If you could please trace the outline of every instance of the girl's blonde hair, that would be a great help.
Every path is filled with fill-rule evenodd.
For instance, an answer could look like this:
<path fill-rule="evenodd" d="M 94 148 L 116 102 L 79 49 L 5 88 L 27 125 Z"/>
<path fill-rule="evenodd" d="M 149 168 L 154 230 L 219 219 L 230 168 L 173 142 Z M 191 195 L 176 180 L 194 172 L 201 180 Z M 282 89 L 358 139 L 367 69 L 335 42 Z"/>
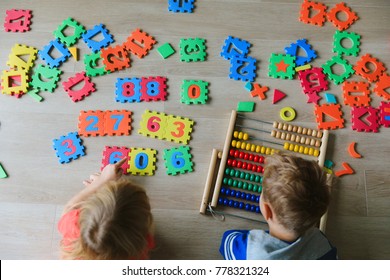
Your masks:
<path fill-rule="evenodd" d="M 262 199 L 270 204 L 276 215 L 279 221 L 285 228 L 293 231 L 300 236 L 305 233 L 308 229 L 316 225 L 327 209 L 330 201 L 330 191 L 325 172 L 322 169 L 315 161 L 309 161 L 299 157 L 283 154 L 275 154 L 266 158 L 263 182 Z"/>
<path fill-rule="evenodd" d="M 121 179 L 117 181 L 111 181 L 101 187 L 92 195 L 80 205 L 80 215 L 79 219 L 80 233 L 80 238 L 73 241 L 69 248 L 61 247 L 65 258 L 70 259 L 127 259 L 132 258 L 136 259 L 143 258 L 148 248 L 148 237 L 150 237 L 152 228 L 152 215 L 149 200 L 144 189 L 126 180 Z"/>

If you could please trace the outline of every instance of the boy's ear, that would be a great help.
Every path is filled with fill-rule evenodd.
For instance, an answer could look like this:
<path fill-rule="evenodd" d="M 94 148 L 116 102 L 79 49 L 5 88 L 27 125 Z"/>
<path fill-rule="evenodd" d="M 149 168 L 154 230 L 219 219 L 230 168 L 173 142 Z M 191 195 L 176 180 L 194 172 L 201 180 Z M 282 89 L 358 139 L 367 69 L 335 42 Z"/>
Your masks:
<path fill-rule="evenodd" d="M 273 215 L 273 211 L 271 207 L 267 202 L 263 202 L 263 210 L 262 214 L 266 221 L 269 221 L 267 220 L 272 219 Z"/>

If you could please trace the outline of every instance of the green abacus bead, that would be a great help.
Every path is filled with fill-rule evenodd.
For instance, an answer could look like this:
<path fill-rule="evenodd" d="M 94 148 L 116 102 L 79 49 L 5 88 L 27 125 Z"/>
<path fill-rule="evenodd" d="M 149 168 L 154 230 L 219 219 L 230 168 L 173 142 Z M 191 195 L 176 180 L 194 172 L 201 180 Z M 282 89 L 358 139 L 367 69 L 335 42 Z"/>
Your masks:
<path fill-rule="evenodd" d="M 249 180 L 250 178 L 250 174 L 249 173 L 245 173 L 245 180 Z"/>
<path fill-rule="evenodd" d="M 233 179 L 229 178 L 228 181 L 228 185 L 231 186 L 233 182 Z"/>
<path fill-rule="evenodd" d="M 258 192 L 261 193 L 262 191 L 262 187 L 263 186 L 259 185 Z"/>
<path fill-rule="evenodd" d="M 260 182 L 261 178 L 261 176 L 257 175 L 255 177 L 255 182 Z"/>
<path fill-rule="evenodd" d="M 245 191 L 248 187 L 248 183 L 246 182 L 244 182 L 242 187 Z"/>
<path fill-rule="evenodd" d="M 228 168 L 225 169 L 225 174 L 228 175 L 229 175 L 230 171 L 230 169 Z"/>
<path fill-rule="evenodd" d="M 254 181 L 255 176 L 256 175 L 252 174 L 250 175 L 250 179 L 248 180 L 253 181 Z"/>
<path fill-rule="evenodd" d="M 228 184 L 228 178 L 224 177 L 223 180 L 223 184 Z"/>
<path fill-rule="evenodd" d="M 238 181 L 237 180 L 233 180 L 233 184 L 232 185 L 233 187 L 237 187 Z"/>
<path fill-rule="evenodd" d="M 239 181 L 237 185 L 238 188 L 242 188 L 243 182 L 241 181 Z"/>
<path fill-rule="evenodd" d="M 253 185 L 254 184 L 249 183 L 248 186 L 248 190 L 251 191 L 252 191 Z"/>
<path fill-rule="evenodd" d="M 230 176 L 234 176 L 235 172 L 234 168 L 233 170 L 232 168 L 230 171 Z"/>
<path fill-rule="evenodd" d="M 238 170 L 237 171 L 236 169 L 235 174 L 234 176 L 238 178 L 239 177 L 241 172 Z"/>
<path fill-rule="evenodd" d="M 257 185 L 253 185 L 253 189 L 252 190 L 253 192 L 257 192 L 258 186 Z"/>
<path fill-rule="evenodd" d="M 245 179 L 245 172 L 240 172 L 240 174 L 239 178 L 241 179 Z"/>

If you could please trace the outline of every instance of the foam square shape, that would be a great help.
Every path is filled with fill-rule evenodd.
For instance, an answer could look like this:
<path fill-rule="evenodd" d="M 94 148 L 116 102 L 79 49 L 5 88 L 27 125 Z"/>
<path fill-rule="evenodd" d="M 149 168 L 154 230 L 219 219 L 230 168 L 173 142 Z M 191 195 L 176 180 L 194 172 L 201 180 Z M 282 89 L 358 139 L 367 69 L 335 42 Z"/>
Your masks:
<path fill-rule="evenodd" d="M 10 67 L 13 68 L 22 69 L 27 71 L 31 69 L 33 66 L 34 61 L 36 60 L 38 51 L 36 48 L 27 46 L 25 45 L 15 44 L 12 48 L 10 55 L 6 64 Z"/>
<path fill-rule="evenodd" d="M 230 60 L 230 70 L 229 77 L 230 79 L 239 80 L 246 82 L 252 82 L 255 80 L 256 76 L 257 64 L 256 66 L 257 61 L 255 58 L 248 56 L 246 57 L 232 57 Z"/>
<path fill-rule="evenodd" d="M 357 57 L 360 51 L 360 40 L 361 36 L 356 33 L 352 32 L 340 31 L 336 30 L 335 35 L 334 33 L 333 52 L 339 53 L 337 54 L 340 55 L 351 55 Z M 349 40 L 351 43 L 351 47 L 346 47 L 342 44 L 344 40 Z"/>
<path fill-rule="evenodd" d="M 272 53 L 270 58 L 269 61 L 270 62 L 269 67 L 269 71 L 268 73 L 269 77 L 278 78 L 289 79 L 293 79 L 295 74 L 295 57 L 287 54 L 276 54 Z"/>
<path fill-rule="evenodd" d="M 131 120 L 132 122 L 131 116 L 132 112 L 131 111 L 123 110 L 115 110 L 113 111 L 106 111 L 104 117 L 104 134 L 107 135 L 113 136 L 124 135 L 130 135 L 131 129 Z"/>
<path fill-rule="evenodd" d="M 10 10 L 6 10 L 6 15 L 4 24 L 4 28 L 6 32 L 25 32 L 30 30 L 32 11 L 30 10 L 24 10 L 12 9 Z"/>
<path fill-rule="evenodd" d="M 87 77 L 85 72 L 80 72 L 75 75 L 76 76 L 71 77 L 66 81 L 62 83 L 64 90 L 66 91 L 73 102 L 77 102 L 82 100 L 87 96 L 89 96 L 92 92 L 96 91 L 95 84 L 91 81 L 90 77 Z M 76 90 L 75 87 L 80 87 L 81 84 L 83 84 L 82 88 L 80 88 Z"/>
<path fill-rule="evenodd" d="M 167 119 L 167 115 L 166 114 L 153 111 L 145 110 L 145 111 L 142 116 L 142 119 L 140 123 L 140 127 L 138 131 L 138 133 L 144 136 L 160 139 L 165 139 L 165 132 Z"/>
<path fill-rule="evenodd" d="M 386 74 L 388 73 L 383 73 L 382 76 L 381 75 L 376 83 L 373 91 L 379 96 L 385 99 L 386 100 L 390 100 L 390 95 L 389 91 L 390 85 L 390 75 Z"/>
<path fill-rule="evenodd" d="M 60 163 L 62 164 L 64 163 L 68 163 L 72 160 L 78 159 L 80 157 L 85 155 L 85 148 L 82 144 L 82 141 L 79 136 L 77 132 L 71 132 L 66 135 L 59 138 L 53 140 L 53 147 L 55 151 Z"/>
<path fill-rule="evenodd" d="M 253 112 L 255 107 L 255 102 L 239 102 L 237 106 L 237 112 Z"/>
<path fill-rule="evenodd" d="M 100 76 L 111 73 L 111 71 L 105 69 L 106 66 L 105 66 L 103 62 L 103 58 L 101 56 L 101 51 L 94 53 L 92 53 L 84 55 L 84 58 L 83 63 L 84 61 L 86 75 L 91 77 Z"/>
<path fill-rule="evenodd" d="M 194 1 L 196 0 L 168 0 L 168 11 L 176 13 L 192 13 L 194 8 Z"/>
<path fill-rule="evenodd" d="M 299 20 L 304 23 L 309 24 L 320 26 L 323 26 L 326 19 L 326 14 L 327 6 L 320 2 L 308 1 L 303 1 L 302 6 L 301 4 L 300 15 Z"/>
<path fill-rule="evenodd" d="M 156 77 L 145 77 L 141 79 L 141 85 L 140 89 L 141 93 L 141 100 L 144 101 L 165 101 L 167 98 L 167 89 L 166 91 L 167 86 L 166 84 L 167 78 L 165 77 L 160 76 Z"/>
<path fill-rule="evenodd" d="M 104 127 L 105 117 L 105 112 L 99 110 L 95 111 L 90 110 L 88 111 L 80 111 L 78 122 L 78 133 L 82 136 L 87 136 L 85 137 L 94 136 L 101 136 L 105 135 Z"/>
<path fill-rule="evenodd" d="M 323 71 L 328 77 L 331 80 L 337 85 L 342 83 L 347 79 L 354 74 L 354 70 L 347 60 L 344 59 L 340 56 L 334 56 L 324 64 L 322 65 Z M 334 73 L 332 68 L 336 65 L 338 65 L 344 69 L 344 72 L 340 74 Z"/>
<path fill-rule="evenodd" d="M 126 147 L 110 146 L 105 146 L 103 152 L 102 162 L 101 166 L 101 170 L 103 170 L 106 165 L 110 164 L 114 164 L 126 157 L 127 158 L 129 157 L 129 153 L 131 149 Z M 127 174 L 127 170 L 129 167 L 129 163 L 127 160 L 121 167 L 123 174 Z"/>
<path fill-rule="evenodd" d="M 336 4 L 327 14 L 327 18 L 337 29 L 341 31 L 346 29 L 348 28 L 359 18 L 356 13 L 349 8 L 344 2 L 343 2 Z M 344 20 L 341 14 L 344 14 L 346 19 Z"/>
<path fill-rule="evenodd" d="M 209 83 L 205 81 L 199 80 L 183 80 L 182 87 L 181 95 L 181 99 L 180 102 L 188 105 L 191 104 L 206 104 L 206 103 L 208 99 L 208 87 Z"/>
<path fill-rule="evenodd" d="M 192 156 L 190 152 L 190 147 L 188 146 L 182 146 L 178 147 L 169 149 L 164 149 L 164 153 L 163 156 L 167 173 L 168 175 L 172 175 L 183 174 L 189 172 L 193 172 L 193 167 Z"/>
<path fill-rule="evenodd" d="M 162 57 L 162 58 L 166 59 L 172 55 L 176 52 L 170 43 L 166 43 L 157 48 L 157 50 Z"/>
<path fill-rule="evenodd" d="M 371 93 L 369 89 L 369 84 L 368 82 L 346 81 L 345 81 L 342 86 L 344 102 L 345 105 L 354 106 L 369 106 L 369 105 L 371 101 L 370 95 Z"/>
<path fill-rule="evenodd" d="M 179 117 L 179 116 L 168 115 L 167 119 L 166 120 L 166 127 L 165 134 L 164 138 L 169 141 L 176 142 L 174 143 L 179 143 L 188 144 L 191 138 L 192 128 L 194 124 L 194 121 L 188 118 Z"/>
<path fill-rule="evenodd" d="M 379 124 L 379 120 L 378 109 L 368 106 L 370 107 L 353 107 L 351 108 L 352 124 L 352 129 L 357 131 L 360 132 L 378 132 Z"/>
<path fill-rule="evenodd" d="M 379 113 L 380 119 L 379 121 L 382 126 L 386 127 L 390 127 L 390 103 L 388 102 L 383 102 L 383 100 L 380 104 L 379 109 Z"/>
<path fill-rule="evenodd" d="M 376 82 L 386 69 L 383 63 L 376 58 L 372 56 L 369 54 L 364 54 L 360 59 L 355 65 L 354 67 L 353 67 L 357 75 L 359 75 L 365 79 L 371 82 Z"/>
<path fill-rule="evenodd" d="M 50 66 L 41 65 L 41 64 L 34 68 L 34 72 L 32 76 L 32 81 L 31 79 L 30 85 L 39 90 L 53 92 L 56 87 L 61 75 L 62 71 L 55 67 L 53 68 L 48 67 Z"/>
<path fill-rule="evenodd" d="M 306 70 L 300 71 L 298 72 L 298 76 L 300 80 L 303 91 L 305 94 L 309 94 L 318 93 L 322 91 L 328 90 L 329 86 L 329 84 L 326 78 L 326 76 L 323 72 L 323 69 L 320 67 L 313 67 L 313 68 Z"/>
<path fill-rule="evenodd" d="M 130 102 L 128 103 L 136 102 L 140 102 L 141 100 L 141 78 L 117 78 L 116 85 L 115 83 L 116 89 L 115 93 L 116 95 L 116 101 L 122 103 Z"/>
<path fill-rule="evenodd" d="M 57 39 L 50 41 L 48 45 L 44 46 L 42 50 L 38 51 L 38 53 L 41 59 L 45 61 L 45 62 L 50 68 L 57 67 L 58 67 L 68 59 L 71 55 L 70 51 Z M 53 57 L 51 54 L 54 49 L 61 55 L 58 57 Z"/>
<path fill-rule="evenodd" d="M 206 40 L 201 38 L 189 38 L 185 39 L 181 39 L 179 44 L 180 50 L 180 60 L 186 62 L 190 62 L 205 61 L 207 55 L 206 48 Z"/>
<path fill-rule="evenodd" d="M 87 30 L 82 36 L 82 37 L 84 41 L 91 50 L 96 53 L 97 52 L 104 48 L 108 47 L 110 44 L 114 42 L 113 36 L 109 33 L 109 31 L 105 28 L 103 24 L 98 24 L 100 25 L 96 25 L 91 29 Z M 100 41 L 95 41 L 94 38 L 99 36 L 99 35 L 103 37 Z"/>
<path fill-rule="evenodd" d="M 63 21 L 53 33 L 55 37 L 68 47 L 70 47 L 77 43 L 77 42 L 86 31 L 85 27 L 75 20 L 73 18 L 69 17 Z M 67 34 L 65 34 L 64 30 L 68 30 Z M 68 32 L 71 28 L 72 32 Z M 67 35 L 70 34 L 72 35 Z"/>
<path fill-rule="evenodd" d="M 318 129 L 325 129 L 330 130 L 328 129 L 335 130 L 333 129 L 343 128 L 345 120 L 342 117 L 342 113 L 340 104 L 324 104 L 320 105 L 315 105 L 315 110 L 314 112 L 316 116 L 316 121 L 318 125 Z"/>
<path fill-rule="evenodd" d="M 229 60 L 234 57 L 245 57 L 248 55 L 251 44 L 248 41 L 237 38 L 236 37 L 228 36 L 223 45 L 222 48 L 220 55 L 227 60 Z"/>
<path fill-rule="evenodd" d="M 131 151 L 129 153 L 129 167 L 127 170 L 127 172 L 133 175 L 147 175 L 149 176 L 154 175 L 154 172 L 156 168 L 156 160 L 157 150 L 148 148 L 147 149 L 141 148 L 131 148 Z"/>
<path fill-rule="evenodd" d="M 127 51 L 123 46 L 124 45 L 118 45 L 115 47 L 108 47 L 104 49 L 101 50 L 101 57 L 103 58 L 103 62 L 105 66 L 105 70 L 108 71 L 112 72 L 120 70 L 131 67 L 131 61 L 129 55 Z"/>
<path fill-rule="evenodd" d="M 134 30 L 132 33 L 123 44 L 124 48 L 135 55 L 140 58 L 142 58 L 147 55 L 152 48 L 155 43 L 156 45 L 156 42 L 152 36 L 151 36 L 139 29 Z"/>
<path fill-rule="evenodd" d="M 20 95 L 26 93 L 28 90 L 28 75 L 26 71 L 27 70 L 4 70 L 1 77 L 1 85 L 2 93 L 11 95 L 15 94 L 16 95 Z"/>
<path fill-rule="evenodd" d="M 307 39 L 300 39 L 293 43 L 288 47 L 285 48 L 285 53 L 296 57 L 295 64 L 297 66 L 301 66 L 306 64 L 314 60 L 317 56 L 316 52 L 313 50 L 311 45 L 307 43 Z M 300 49 L 304 51 L 306 54 L 306 56 L 298 56 L 299 51 Z"/>

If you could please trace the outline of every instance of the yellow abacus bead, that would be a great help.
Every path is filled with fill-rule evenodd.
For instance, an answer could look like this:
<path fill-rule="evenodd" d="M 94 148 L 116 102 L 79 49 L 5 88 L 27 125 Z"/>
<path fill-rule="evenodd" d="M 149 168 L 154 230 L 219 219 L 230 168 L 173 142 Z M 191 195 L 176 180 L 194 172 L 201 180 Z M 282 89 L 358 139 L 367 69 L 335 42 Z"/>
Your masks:
<path fill-rule="evenodd" d="M 253 152 L 255 152 L 256 148 L 256 145 L 252 144 L 251 147 L 250 151 Z"/>
<path fill-rule="evenodd" d="M 299 150 L 299 145 L 295 145 L 294 148 L 294 152 L 298 152 Z"/>
<path fill-rule="evenodd" d="M 304 152 L 303 152 L 306 156 L 308 154 L 309 150 L 309 148 L 308 147 L 304 147 Z"/>
<path fill-rule="evenodd" d="M 248 140 L 249 138 L 249 137 L 248 133 L 244 133 L 243 138 L 243 140 Z"/>
<path fill-rule="evenodd" d="M 238 131 L 234 131 L 233 133 L 233 137 L 236 138 L 238 138 L 238 133 L 239 135 Z"/>
<path fill-rule="evenodd" d="M 313 148 L 309 148 L 309 153 L 308 151 L 309 155 L 313 155 L 314 153 L 314 149 Z"/>
<path fill-rule="evenodd" d="M 244 149 L 248 151 L 250 150 L 251 144 L 249 143 L 245 143 L 247 144 L 243 143 L 245 144 Z"/>
<path fill-rule="evenodd" d="M 232 140 L 231 145 L 232 147 L 236 147 L 237 141 L 236 140 Z"/>
<path fill-rule="evenodd" d="M 255 152 L 256 150 L 256 153 L 260 153 L 261 147 L 262 146 L 257 145 L 256 148 Z"/>
<path fill-rule="evenodd" d="M 265 147 L 263 146 L 262 145 L 260 153 L 265 154 Z"/>
<path fill-rule="evenodd" d="M 294 149 L 295 144 L 294 146 L 294 144 L 290 144 L 289 149 L 291 151 L 295 150 Z"/>
<path fill-rule="evenodd" d="M 301 153 L 301 155 L 304 151 L 304 146 L 299 146 L 299 153 Z"/>
<path fill-rule="evenodd" d="M 289 144 L 288 142 L 285 142 L 283 148 L 286 150 L 288 150 Z"/>
<path fill-rule="evenodd" d="M 267 147 L 265 153 L 266 155 L 270 155 L 271 152 L 271 148 Z"/>
<path fill-rule="evenodd" d="M 315 149 L 314 152 L 314 156 L 317 157 L 319 156 L 319 150 Z"/>

